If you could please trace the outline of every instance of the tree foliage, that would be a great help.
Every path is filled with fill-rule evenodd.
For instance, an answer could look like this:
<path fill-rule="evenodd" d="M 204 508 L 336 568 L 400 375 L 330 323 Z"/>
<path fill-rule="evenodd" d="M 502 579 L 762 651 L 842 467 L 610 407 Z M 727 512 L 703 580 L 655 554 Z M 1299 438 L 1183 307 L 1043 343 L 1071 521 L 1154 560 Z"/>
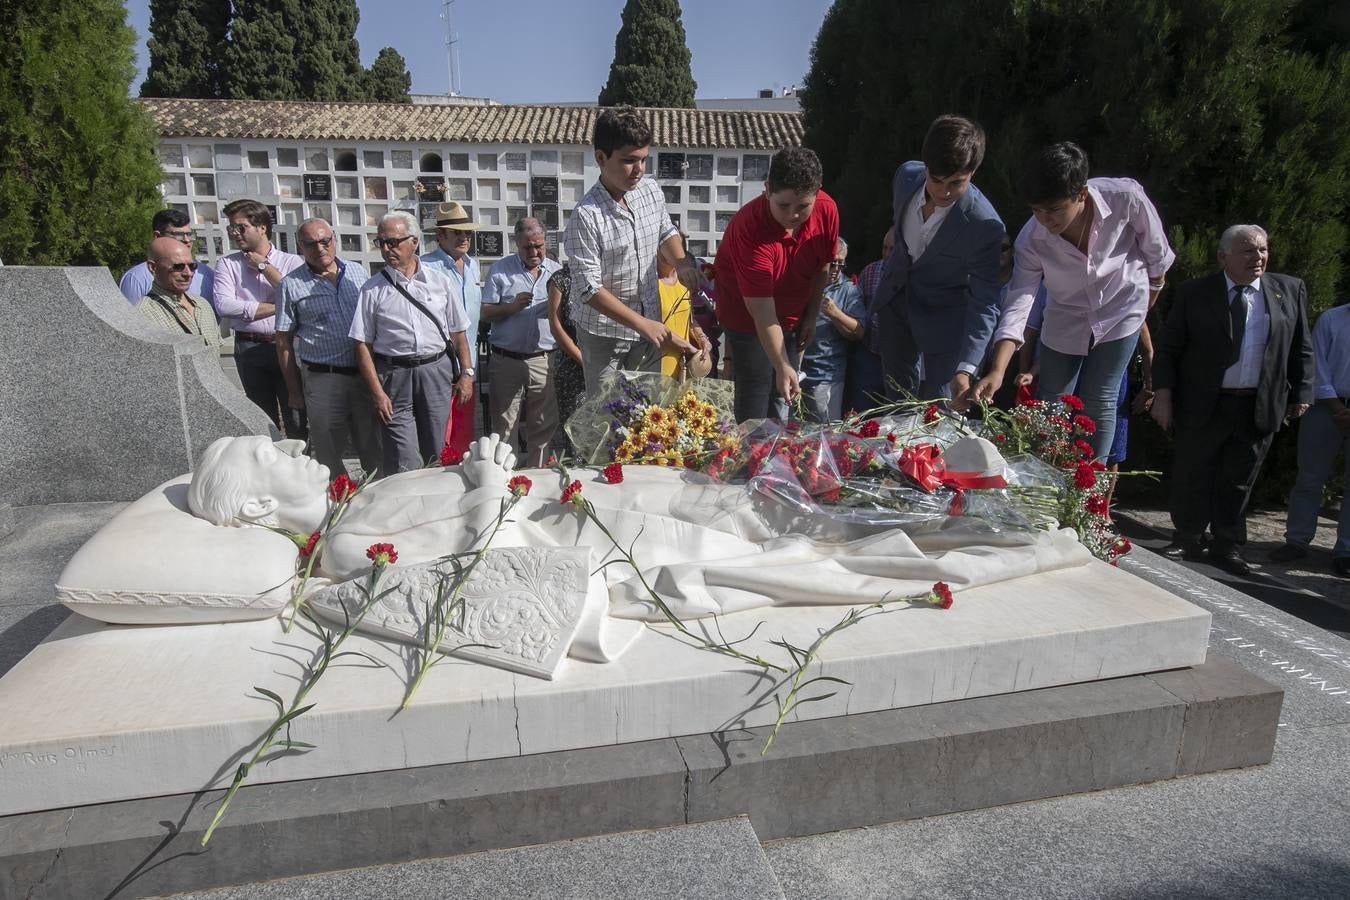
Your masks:
<path fill-rule="evenodd" d="M 802 96 L 806 143 L 821 155 L 828 189 L 840 202 L 844 228 L 851 241 L 874 257 L 891 216 L 890 181 L 897 163 L 917 157 L 927 125 L 938 113 L 961 112 L 982 122 L 990 139 L 986 162 L 975 179 L 1016 234 L 1029 214 L 1015 187 L 1022 162 L 1036 147 L 1054 140 L 1074 139 L 1088 150 L 1094 175 L 1128 175 L 1142 182 L 1161 213 L 1179 257 L 1170 277 L 1175 281 L 1214 270 L 1217 236 L 1229 223 L 1257 222 L 1271 232 L 1272 268 L 1305 278 L 1317 309 L 1325 307 L 1345 284 L 1347 257 L 1345 220 L 1350 194 L 1350 73 L 1344 5 L 1317 0 L 1194 0 L 1183 5 L 1163 0 L 958 0 L 945 4 L 898 4 L 890 0 L 836 0 L 818 34 Z"/>
<path fill-rule="evenodd" d="M 691 69 L 691 55 L 687 45 L 678 0 L 627 0 L 622 15 L 622 23 L 616 37 L 614 57 L 607 82 L 600 93 L 598 102 L 601 106 L 630 105 L 652 107 L 693 108 L 696 86 Z"/>
<path fill-rule="evenodd" d="M 339 101 L 367 99 L 368 75 L 359 62 L 359 46 L 354 34 L 360 17 L 355 0 L 234 0 L 222 94 L 232 99 Z"/>
<path fill-rule="evenodd" d="M 128 99 L 134 73 L 135 32 L 127 25 L 124 5 L 118 0 L 48 0 L 36 4 L 3 3 L 5 27 L 0 33 L 0 256 L 9 264 L 126 266 L 144 246 L 150 220 L 160 203 L 158 188 L 162 176 L 155 155 L 155 135 L 147 116 Z"/>
<path fill-rule="evenodd" d="M 169 97 L 214 98 L 222 95 L 223 58 L 230 21 L 230 4 L 213 0 L 151 0 L 150 8 L 149 67 L 141 91 L 142 97 Z"/>
<path fill-rule="evenodd" d="M 366 91 L 367 99 L 377 102 L 410 103 L 411 76 L 407 69 L 405 58 L 392 47 L 384 47 L 380 52 L 368 71 L 367 87 Z"/>

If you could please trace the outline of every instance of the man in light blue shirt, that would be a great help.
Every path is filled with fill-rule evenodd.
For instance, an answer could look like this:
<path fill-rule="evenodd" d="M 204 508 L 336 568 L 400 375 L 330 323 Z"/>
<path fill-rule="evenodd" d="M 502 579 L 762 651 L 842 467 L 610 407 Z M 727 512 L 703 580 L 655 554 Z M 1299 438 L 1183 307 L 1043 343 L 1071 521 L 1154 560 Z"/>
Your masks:
<path fill-rule="evenodd" d="M 801 386 L 808 413 L 817 421 L 826 422 L 842 419 L 849 344 L 862 339 L 865 322 L 865 304 L 857 285 L 842 274 L 848 250 L 845 240 L 837 240 L 834 260 L 830 265 L 831 280 L 825 288 L 816 323 L 814 339 L 803 355 Z"/>
<path fill-rule="evenodd" d="M 437 248 L 421 257 L 421 264 L 427 268 L 440 270 L 457 286 L 469 324 L 466 336 L 473 369 L 477 369 L 478 334 L 482 301 L 482 289 L 479 262 L 470 254 L 477 225 L 459 203 L 452 202 L 438 207 L 436 235 Z M 459 460 L 467 450 L 475 434 L 475 414 L 477 393 L 467 402 L 453 404 L 446 440 L 452 458 Z"/>
<path fill-rule="evenodd" d="M 305 264 L 286 275 L 278 285 L 276 311 L 276 344 L 279 363 L 287 383 L 288 400 L 293 409 L 308 411 L 310 450 L 315 459 L 329 468 L 330 478 L 345 473 L 343 458 L 350 439 L 354 443 L 363 469 L 369 473 L 381 468 L 381 438 L 370 394 L 358 372 L 354 345 L 349 337 L 360 288 L 370 277 L 363 265 L 338 259 L 335 235 L 326 220 L 314 217 L 301 224 L 296 235 Z"/>
<path fill-rule="evenodd" d="M 191 247 L 194 242 L 194 233 L 187 214 L 177 209 L 168 208 L 157 212 L 152 220 L 152 240 L 161 237 L 171 237 Z M 153 285 L 153 275 L 149 270 L 147 262 L 143 261 L 125 272 L 119 282 L 118 288 L 130 304 L 136 305 L 149 293 Z M 209 303 L 213 303 L 214 274 L 210 266 L 204 261 L 198 260 L 198 265 L 187 292 L 205 298 Z"/>
<path fill-rule="evenodd" d="M 1300 420 L 1297 453 L 1297 479 L 1289 497 L 1285 545 L 1272 551 L 1270 558 L 1273 562 L 1288 563 L 1305 557 L 1316 531 L 1318 512 L 1322 504 L 1323 489 L 1339 452 L 1345 452 L 1345 474 L 1336 541 L 1333 550 L 1332 569 L 1340 577 L 1350 577 L 1350 305 L 1342 305 L 1324 311 L 1315 324 L 1312 334 L 1315 368 L 1313 405 Z"/>
<path fill-rule="evenodd" d="M 551 354 L 556 344 L 548 319 L 548 280 L 562 266 L 546 256 L 544 226 L 535 218 L 523 218 L 515 224 L 516 253 L 493 264 L 483 291 L 482 320 L 492 324 L 489 341 L 492 349 L 490 368 L 490 412 L 493 431 L 512 444 L 524 404 L 527 450 L 517 457 L 524 467 L 542 467 L 549 442 L 558 424 L 558 410 L 553 388 Z"/>

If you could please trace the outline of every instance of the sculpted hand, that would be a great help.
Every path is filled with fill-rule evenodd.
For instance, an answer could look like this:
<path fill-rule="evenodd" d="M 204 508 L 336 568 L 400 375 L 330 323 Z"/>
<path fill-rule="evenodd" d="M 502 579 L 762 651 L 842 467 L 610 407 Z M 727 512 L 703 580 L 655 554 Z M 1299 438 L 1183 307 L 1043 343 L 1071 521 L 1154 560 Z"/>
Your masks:
<path fill-rule="evenodd" d="M 1173 422 L 1172 397 L 1170 389 L 1161 389 L 1154 392 L 1150 414 L 1157 424 L 1166 431 L 1171 429 Z"/>
<path fill-rule="evenodd" d="M 465 454 L 462 466 L 466 479 L 477 488 L 499 488 L 503 495 L 515 465 L 515 456 L 511 445 L 495 434 L 478 438 Z"/>

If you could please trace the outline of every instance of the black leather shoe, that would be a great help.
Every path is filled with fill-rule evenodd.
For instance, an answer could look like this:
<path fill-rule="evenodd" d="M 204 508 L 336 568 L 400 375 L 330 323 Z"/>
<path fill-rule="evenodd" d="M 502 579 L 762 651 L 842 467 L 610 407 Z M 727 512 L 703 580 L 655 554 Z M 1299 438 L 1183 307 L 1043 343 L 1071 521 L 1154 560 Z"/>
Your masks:
<path fill-rule="evenodd" d="M 1350 577 L 1350 557 L 1337 557 L 1332 560 L 1332 569 L 1339 577 Z"/>
<path fill-rule="evenodd" d="M 1197 540 L 1175 540 L 1159 551 L 1165 557 L 1175 560 L 1200 561 L 1204 558 L 1203 545 Z"/>
<path fill-rule="evenodd" d="M 1233 546 L 1218 548 L 1211 547 L 1208 554 L 1211 562 L 1218 567 L 1231 574 L 1241 577 L 1250 576 L 1252 569 L 1248 563 L 1241 555 L 1237 547 Z"/>
<path fill-rule="evenodd" d="M 1270 561 L 1277 563 L 1287 563 L 1296 561 L 1305 558 L 1308 554 L 1307 548 L 1301 545 L 1290 543 L 1286 543 L 1270 552 L 1269 557 Z"/>

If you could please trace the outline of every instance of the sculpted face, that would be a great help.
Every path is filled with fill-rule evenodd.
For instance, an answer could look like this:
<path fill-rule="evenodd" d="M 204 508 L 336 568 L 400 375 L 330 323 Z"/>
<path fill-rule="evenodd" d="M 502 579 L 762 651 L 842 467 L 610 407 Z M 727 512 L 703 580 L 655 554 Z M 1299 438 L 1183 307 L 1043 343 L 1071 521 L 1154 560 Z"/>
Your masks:
<path fill-rule="evenodd" d="M 328 468 L 303 454 L 303 442 L 291 440 L 273 442 L 267 436 L 250 435 L 222 439 L 211 446 L 204 455 L 189 491 L 189 503 L 193 512 L 219 524 L 239 524 L 235 520 L 259 524 L 272 524 L 300 533 L 309 533 L 320 525 L 327 510 Z"/>

